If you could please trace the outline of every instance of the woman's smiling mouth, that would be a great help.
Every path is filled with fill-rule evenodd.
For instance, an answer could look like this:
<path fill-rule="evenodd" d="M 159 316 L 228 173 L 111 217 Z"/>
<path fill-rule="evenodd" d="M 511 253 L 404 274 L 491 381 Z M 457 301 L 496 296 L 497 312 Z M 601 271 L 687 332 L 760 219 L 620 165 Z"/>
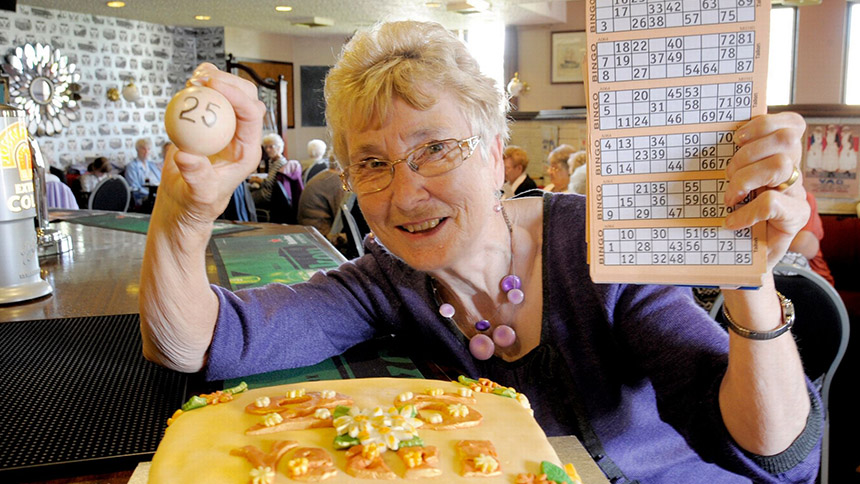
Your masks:
<path fill-rule="evenodd" d="M 400 229 L 411 233 L 427 231 L 437 227 L 440 223 L 446 219 L 445 217 L 428 220 L 418 224 L 407 224 L 399 226 Z"/>

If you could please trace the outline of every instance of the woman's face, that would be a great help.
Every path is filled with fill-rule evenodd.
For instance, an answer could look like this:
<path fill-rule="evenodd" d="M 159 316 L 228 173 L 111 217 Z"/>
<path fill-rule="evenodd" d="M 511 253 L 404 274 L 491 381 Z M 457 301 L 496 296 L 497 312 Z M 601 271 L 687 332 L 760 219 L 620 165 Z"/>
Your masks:
<path fill-rule="evenodd" d="M 500 141 L 481 139 L 480 143 L 489 147 L 490 159 L 484 159 L 480 144 L 460 166 L 442 175 L 426 178 L 410 169 L 405 163 L 395 164 L 394 177 L 390 185 L 382 191 L 358 196 L 360 207 L 372 231 L 384 246 L 415 269 L 426 271 L 445 269 L 460 260 L 472 260 L 473 252 L 494 213 L 495 191 L 502 185 L 504 174 Z M 432 108 L 425 111 L 416 110 L 397 97 L 381 127 L 347 132 L 346 139 L 349 164 L 372 158 L 388 160 L 400 160 L 415 147 L 432 141 L 448 139 L 462 140 L 478 133 L 471 126 L 451 95 L 443 94 Z"/>
<path fill-rule="evenodd" d="M 568 185 L 570 177 L 570 174 L 568 173 L 566 164 L 557 162 L 548 164 L 547 169 L 547 173 L 549 174 L 551 182 L 557 190 L 565 189 Z"/>
<path fill-rule="evenodd" d="M 280 146 L 275 143 L 269 143 L 262 145 L 268 158 L 271 159 L 277 158 L 281 154 Z"/>

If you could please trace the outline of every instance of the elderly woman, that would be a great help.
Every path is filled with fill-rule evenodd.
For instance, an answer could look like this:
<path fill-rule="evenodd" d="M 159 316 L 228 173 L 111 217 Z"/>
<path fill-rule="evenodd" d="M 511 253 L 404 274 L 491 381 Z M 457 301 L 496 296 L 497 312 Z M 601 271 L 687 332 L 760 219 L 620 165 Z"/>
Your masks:
<path fill-rule="evenodd" d="M 552 192 L 567 192 L 570 179 L 573 168 L 570 164 L 570 158 L 576 151 L 571 145 L 563 144 L 551 151 L 547 158 L 546 169 L 550 177 L 550 183 L 544 187 L 544 190 Z"/>
<path fill-rule="evenodd" d="M 252 196 L 257 207 L 266 207 L 269 203 L 271 199 L 274 186 L 279 172 L 286 174 L 291 173 L 300 168 L 298 162 L 294 160 L 288 160 L 283 156 L 284 142 L 279 134 L 271 133 L 263 137 L 262 146 L 268 160 L 268 169 L 267 176 L 257 184 L 252 185 Z"/>
<path fill-rule="evenodd" d="M 346 186 L 357 194 L 360 206 L 375 236 L 365 240 L 366 255 L 301 284 L 268 286 L 234 293 L 208 284 L 204 254 L 214 221 L 234 188 L 257 164 L 263 108 L 252 84 L 202 64 L 188 83 L 210 86 L 227 96 L 237 115 L 237 131 L 229 147 L 210 159 L 183 152 L 174 152 L 151 223 L 141 281 L 142 331 L 145 357 L 180 371 L 206 370 L 208 378 L 218 379 L 316 363 L 375 335 L 396 333 L 406 349 L 471 376 L 485 376 L 524 392 L 532 399 L 536 418 L 549 435 L 576 434 L 608 474 L 650 482 L 812 482 L 816 476 L 822 420 L 819 399 L 805 378 L 791 332 L 761 342 L 722 330 L 699 309 L 683 288 L 594 283 L 587 277 L 584 196 L 556 194 L 500 202 L 498 195 L 504 180 L 503 148 L 507 135 L 505 98 L 456 37 L 438 24 L 399 21 L 353 36 L 326 80 L 327 120 Z M 783 191 L 773 189 L 789 178 L 798 164 L 804 123 L 798 115 L 780 114 L 754 119 L 737 132 L 740 148 L 729 167 L 726 203 L 732 206 L 753 189 L 762 192 L 755 200 L 734 212 L 725 222 L 733 230 L 764 220 L 768 226 L 768 268 L 772 268 L 809 215 L 800 182 Z M 755 291 L 725 291 L 726 307 L 737 325 L 761 333 L 785 325 L 770 269 L 762 288 Z"/>

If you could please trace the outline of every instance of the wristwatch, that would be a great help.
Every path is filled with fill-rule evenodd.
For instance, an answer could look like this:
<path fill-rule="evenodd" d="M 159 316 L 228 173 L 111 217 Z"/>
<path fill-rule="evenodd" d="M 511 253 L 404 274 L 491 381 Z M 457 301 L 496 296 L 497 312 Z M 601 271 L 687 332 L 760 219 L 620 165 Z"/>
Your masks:
<path fill-rule="evenodd" d="M 742 337 L 755 340 L 768 340 L 773 339 L 781 335 L 790 330 L 794 323 L 795 319 L 795 315 L 794 306 L 791 300 L 777 291 L 776 293 L 779 299 L 782 311 L 782 316 L 783 324 L 774 330 L 763 332 L 750 330 L 740 326 L 733 320 L 725 304 L 723 306 L 723 314 L 729 328 L 737 334 Z"/>

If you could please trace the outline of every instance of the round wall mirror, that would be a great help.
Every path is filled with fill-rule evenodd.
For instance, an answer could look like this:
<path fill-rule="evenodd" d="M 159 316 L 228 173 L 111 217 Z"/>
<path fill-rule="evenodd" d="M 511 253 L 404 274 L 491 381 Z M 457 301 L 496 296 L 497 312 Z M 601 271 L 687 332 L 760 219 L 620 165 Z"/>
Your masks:
<path fill-rule="evenodd" d="M 40 77 L 31 81 L 29 88 L 30 97 L 38 104 L 45 104 L 50 103 L 53 92 L 53 85 L 46 77 Z"/>
<path fill-rule="evenodd" d="M 6 55 L 2 67 L 3 73 L 9 78 L 9 103 L 25 112 L 27 117 L 27 127 L 30 135 L 51 136 L 60 133 L 73 121 L 77 119 L 79 81 L 81 76 L 76 70 L 75 64 L 68 62 L 68 57 L 62 55 L 60 51 L 47 44 L 25 44 L 14 49 L 12 53 Z"/>

